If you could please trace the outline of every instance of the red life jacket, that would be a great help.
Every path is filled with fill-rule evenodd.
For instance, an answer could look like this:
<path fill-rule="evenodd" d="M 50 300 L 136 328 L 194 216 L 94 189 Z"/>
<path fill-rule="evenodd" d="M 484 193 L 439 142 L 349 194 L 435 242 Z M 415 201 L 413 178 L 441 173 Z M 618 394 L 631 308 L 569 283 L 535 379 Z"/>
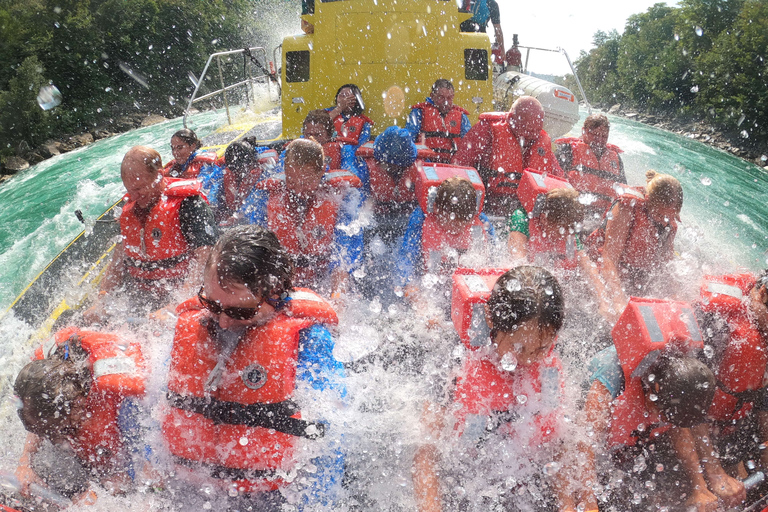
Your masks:
<path fill-rule="evenodd" d="M 644 195 L 644 188 L 640 187 L 625 188 L 626 193 L 621 195 L 617 201 L 632 211 L 632 218 L 631 225 L 619 263 L 621 268 L 628 271 L 645 271 L 652 270 L 661 262 L 666 262 L 672 260 L 677 226 L 676 220 L 672 220 L 668 228 L 660 231 L 650 218 L 647 209 L 647 200 Z M 595 230 L 587 239 L 591 257 L 596 258 L 600 257 L 605 240 L 605 224 L 600 228 Z"/>
<path fill-rule="evenodd" d="M 573 188 L 567 180 L 539 173 L 527 168 L 522 174 L 520 183 L 518 187 L 518 197 L 529 218 L 529 236 L 527 244 L 527 251 L 528 259 L 535 264 L 540 262 L 545 266 L 554 266 L 566 270 L 575 270 L 578 265 L 575 236 L 571 233 L 567 233 L 555 239 L 544 237 L 541 225 L 540 214 L 546 195 L 549 191 L 560 188 Z"/>
<path fill-rule="evenodd" d="M 342 167 L 341 162 L 341 149 L 342 143 L 332 141 L 322 145 L 326 170 L 335 169 L 339 169 Z"/>
<path fill-rule="evenodd" d="M 128 272 L 134 277 L 141 280 L 178 279 L 186 275 L 188 268 L 188 262 L 192 252 L 181 230 L 179 215 L 180 206 L 185 198 L 193 196 L 201 196 L 201 183 L 196 180 L 177 180 L 166 178 L 166 187 L 160 199 L 151 209 L 143 224 L 135 213 L 135 202 L 130 200 L 124 205 L 120 217 L 121 234 L 123 238 L 124 259 Z"/>
<path fill-rule="evenodd" d="M 259 183 L 257 187 L 268 191 L 267 212 L 268 228 L 275 233 L 283 247 L 293 258 L 298 268 L 311 270 L 319 264 L 329 260 L 334 240 L 334 232 L 343 193 L 350 187 L 359 188 L 362 182 L 355 175 L 345 170 L 336 170 L 324 173 L 323 182 L 315 197 L 311 199 L 302 218 L 298 218 L 298 214 L 291 205 L 288 192 L 285 186 L 285 174 L 281 173 Z"/>
<path fill-rule="evenodd" d="M 703 349 L 703 340 L 692 309 L 688 303 L 666 300 L 631 297 L 627 307 L 612 330 L 612 336 L 624 377 L 624 391 L 613 401 L 609 439 L 609 447 L 634 446 L 644 431 L 654 437 L 669 429 L 670 425 L 665 423 L 658 428 L 653 427 L 661 423 L 659 415 L 651 415 L 646 407 L 641 378 L 647 370 L 664 350 L 672 347 L 686 355 L 690 355 L 696 350 Z"/>
<path fill-rule="evenodd" d="M 212 390 L 204 390 L 204 384 L 218 362 L 216 343 L 208 330 L 212 319 L 196 298 L 184 302 L 177 309 L 178 319 L 172 351 L 168 385 L 170 409 L 163 422 L 163 435 L 171 453 L 183 462 L 198 463 L 212 470 L 213 476 L 233 481 L 245 492 L 259 492 L 278 489 L 286 483 L 275 471 L 290 471 L 295 463 L 294 456 L 298 437 L 316 438 L 322 435 L 322 426 L 301 420 L 301 413 L 291 399 L 295 390 L 300 331 L 317 323 L 333 325 L 339 321 L 330 304 L 310 290 L 297 289 L 287 307 L 264 325 L 248 328 L 226 363 L 226 369 L 217 388 Z M 216 406 L 233 411 L 229 417 L 217 416 Z M 254 411 L 248 417 L 236 416 L 237 411 Z M 226 403 L 238 404 L 235 409 Z"/>
<path fill-rule="evenodd" d="M 473 350 L 490 344 L 490 331 L 487 324 L 484 306 L 497 280 L 508 269 L 477 269 L 459 268 L 454 273 L 452 279 L 453 284 L 452 289 L 451 315 L 454 326 L 461 340 L 467 348 Z"/>
<path fill-rule="evenodd" d="M 553 348 L 543 360 L 527 367 L 519 367 L 513 372 L 503 371 L 493 362 L 477 353 L 470 352 L 463 367 L 461 375 L 457 380 L 453 396 L 458 411 L 453 414 L 457 420 L 457 429 L 460 436 L 470 445 L 482 443 L 487 436 L 495 431 L 511 437 L 530 449 L 551 441 L 557 436 L 559 419 L 562 415 L 562 402 L 564 383 L 562 377 L 562 366 Z M 524 396 L 526 400 L 519 400 Z"/>
<path fill-rule="evenodd" d="M 75 327 L 70 327 L 57 332 L 48 345 L 39 347 L 34 354 L 37 359 L 42 359 L 58 346 L 66 344 L 74 335 L 78 338 L 83 348 L 89 355 L 88 363 L 91 370 L 93 379 L 85 406 L 89 416 L 84 420 L 71 444 L 79 459 L 90 467 L 108 467 L 111 459 L 120 454 L 123 448 L 122 435 L 118 425 L 118 413 L 123 400 L 130 396 L 142 396 L 145 391 L 146 365 L 139 343 L 128 342 L 113 334 L 81 330 Z"/>
<path fill-rule="evenodd" d="M 405 203 L 415 201 L 414 185 L 416 170 L 415 164 L 405 171 L 396 184 L 392 176 L 379 165 L 374 156 L 374 142 L 367 142 L 357 150 L 356 155 L 364 161 L 368 168 L 371 192 L 372 195 L 377 202 L 390 202 Z"/>
<path fill-rule="evenodd" d="M 422 113 L 421 133 L 425 136 L 425 145 L 436 152 L 438 161 L 448 162 L 457 149 L 456 140 L 461 138 L 462 119 L 463 115 L 468 115 L 468 111 L 454 104 L 449 112 L 444 117 L 435 105 L 426 101 L 410 107 L 414 109 L 420 109 Z"/>
<path fill-rule="evenodd" d="M 196 153 L 191 162 L 184 168 L 174 160 L 168 162 L 163 169 L 163 176 L 170 178 L 193 179 L 197 178 L 203 166 L 208 165 L 217 165 L 217 156 L 216 152 L 202 151 Z"/>
<path fill-rule="evenodd" d="M 518 139 L 512 132 L 508 121 L 509 117 L 508 113 L 493 112 L 480 114 L 480 122 L 490 123 L 492 132 L 492 143 L 491 178 L 488 184 L 489 194 L 516 195 L 521 173 L 525 168 L 529 168 L 559 176 L 563 174 L 552 151 L 550 136 L 542 129 L 539 137 L 524 154 Z M 503 172 L 498 171 L 503 168 Z"/>
<path fill-rule="evenodd" d="M 718 367 L 716 374 L 718 385 L 713 403 L 709 411 L 709 415 L 719 421 L 737 420 L 745 416 L 753 407 L 752 402 L 738 394 L 761 389 L 765 386 L 764 377 L 768 363 L 768 346 L 764 338 L 750 320 L 745 301 L 756 282 L 755 277 L 749 274 L 705 276 L 701 291 L 700 307 L 704 311 L 718 314 L 729 324 L 730 338 Z"/>
<path fill-rule="evenodd" d="M 373 121 L 364 115 L 360 114 L 351 116 L 345 120 L 343 115 L 338 115 L 333 121 L 336 134 L 334 140 L 341 143 L 353 145 L 358 145 L 360 136 L 366 123 L 373 125 Z"/>
<path fill-rule="evenodd" d="M 556 144 L 567 144 L 571 146 L 572 162 L 572 168 L 566 171 L 568 179 L 577 190 L 599 196 L 592 205 L 605 211 L 619 195 L 615 188 L 617 184 L 622 185 L 621 179 L 621 162 L 619 156 L 622 150 L 614 145 L 608 143 L 599 160 L 588 145 L 579 138 L 572 137 L 557 139 Z"/>

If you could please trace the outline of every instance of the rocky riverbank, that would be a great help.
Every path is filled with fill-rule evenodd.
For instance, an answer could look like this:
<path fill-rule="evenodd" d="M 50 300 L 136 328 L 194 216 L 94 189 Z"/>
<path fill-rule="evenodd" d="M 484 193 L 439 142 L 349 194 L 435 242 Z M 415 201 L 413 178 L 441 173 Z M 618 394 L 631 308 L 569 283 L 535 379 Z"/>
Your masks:
<path fill-rule="evenodd" d="M 168 120 L 161 115 L 141 113 L 118 116 L 81 133 L 64 136 L 58 139 L 51 139 L 34 148 L 24 141 L 19 144 L 14 155 L 3 158 L 0 164 L 0 183 L 15 174 L 49 158 L 90 144 L 98 140 L 102 139 L 137 128 L 153 125 Z"/>
<path fill-rule="evenodd" d="M 607 109 L 608 114 L 623 116 L 627 118 L 693 139 L 736 156 L 768 170 L 768 142 L 751 140 L 742 136 L 742 134 L 722 131 L 704 122 L 696 120 L 685 120 L 668 115 L 643 113 L 629 108 L 625 109 L 620 105 L 614 105 Z"/>

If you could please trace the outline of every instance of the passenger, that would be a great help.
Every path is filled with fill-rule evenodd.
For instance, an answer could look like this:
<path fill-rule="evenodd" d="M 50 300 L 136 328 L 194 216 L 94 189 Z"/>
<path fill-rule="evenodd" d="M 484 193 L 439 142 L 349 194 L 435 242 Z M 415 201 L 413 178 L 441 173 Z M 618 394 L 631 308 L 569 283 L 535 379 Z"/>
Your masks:
<path fill-rule="evenodd" d="M 216 164 L 217 156 L 215 152 L 199 151 L 202 143 L 197 137 L 194 131 L 187 129 L 183 129 L 176 132 L 171 139 L 171 148 L 174 159 L 167 163 L 163 170 L 164 176 L 172 178 L 197 179 L 201 182 L 203 191 L 213 208 L 217 208 L 217 202 L 221 193 L 223 169 Z"/>
<path fill-rule="evenodd" d="M 218 203 L 219 207 L 216 211 L 216 218 L 220 225 L 236 225 L 246 216 L 242 211 L 248 207 L 250 196 L 256 193 L 255 186 L 262 177 L 262 169 L 259 163 L 254 147 L 245 141 L 237 141 L 228 146 L 224 155 L 226 166 L 224 170 L 222 187 L 223 197 Z"/>
<path fill-rule="evenodd" d="M 286 149 L 285 172 L 262 182 L 259 186 L 267 192 L 261 195 L 260 204 L 255 206 L 249 220 L 274 232 L 293 260 L 296 271 L 295 281 L 301 285 L 307 285 L 336 297 L 349 289 L 351 283 L 350 274 L 356 270 L 362 261 L 363 243 L 363 231 L 358 218 L 361 205 L 360 180 L 350 172 L 341 170 L 330 173 L 324 171 L 322 146 L 313 140 L 297 139 L 290 143 Z"/>
<path fill-rule="evenodd" d="M 354 155 L 358 147 L 370 139 L 373 122 L 363 114 L 365 108 L 362 102 L 362 96 L 359 88 L 353 84 L 346 84 L 339 88 L 335 97 L 336 107 L 326 108 L 332 120 L 335 132 L 334 140 L 350 147 L 349 151 Z"/>
<path fill-rule="evenodd" d="M 415 280 L 426 273 L 442 275 L 451 275 L 458 265 L 463 254 L 473 249 L 487 251 L 495 237 L 494 229 L 478 202 L 478 193 L 468 178 L 454 177 L 445 180 L 437 188 L 431 211 L 425 211 L 423 204 L 418 206 L 409 218 L 407 229 L 397 255 L 398 287 L 409 297 L 415 297 L 419 288 Z"/>
<path fill-rule="evenodd" d="M 598 299 L 600 312 L 612 323 L 618 317 L 618 313 L 611 313 L 610 309 L 613 305 L 609 300 L 596 266 L 590 259 L 584 250 L 578 234 L 584 218 L 584 207 L 579 201 L 579 194 L 574 188 L 554 188 L 543 194 L 543 198 L 524 203 L 529 209 L 521 208 L 514 211 L 508 222 L 508 247 L 513 260 L 524 260 L 547 268 L 564 272 L 564 277 L 572 276 L 574 272 L 579 271 L 587 278 Z M 532 207 L 535 203 L 539 207 Z"/>
<path fill-rule="evenodd" d="M 360 159 L 365 167 L 356 173 L 363 183 L 363 189 L 373 198 L 377 221 L 388 223 L 412 211 L 416 199 L 414 191 L 414 164 L 417 158 L 417 148 L 407 130 L 393 126 L 388 128 L 374 140 L 372 155 L 369 149 Z M 368 145 L 357 152 L 361 155 Z"/>
<path fill-rule="evenodd" d="M 202 287 L 196 297 L 181 304 L 171 356 L 168 387 L 168 412 L 163 421 L 163 438 L 175 459 L 177 481 L 169 483 L 187 510 L 201 510 L 213 505 L 212 510 L 280 510 L 286 498 L 280 492 L 295 478 L 292 490 L 308 480 L 304 504 L 308 510 L 333 509 L 344 470 L 344 457 L 337 447 L 336 426 L 321 418 L 345 395 L 343 367 L 333 357 L 334 342 L 327 327 L 337 324 L 337 315 L 326 301 L 308 289 L 293 289 L 291 260 L 273 233 L 256 226 L 239 226 L 225 233 L 213 249 L 207 263 Z M 322 454 L 305 463 L 314 469 L 306 473 L 296 461 L 309 450 Z M 300 413 L 297 399 L 312 400 L 312 414 Z"/>
<path fill-rule="evenodd" d="M 127 192 L 120 216 L 121 242 L 115 247 L 111 260 L 100 285 L 100 297 L 120 290 L 128 296 L 132 304 L 131 313 L 145 314 L 168 304 L 172 293 L 183 284 L 192 289 L 200 283 L 203 262 L 218 235 L 213 213 L 200 194 L 200 183 L 194 180 L 172 180 L 163 177 L 160 155 L 153 149 L 136 145 L 126 153 L 121 165 L 121 178 Z M 95 322 L 106 319 L 107 313 L 102 298 L 84 314 L 87 320 Z"/>
<path fill-rule="evenodd" d="M 694 507 L 698 511 L 718 511 L 718 496 L 729 509 L 745 499 L 744 486 L 726 474 L 716 458 L 708 455 L 703 449 L 707 435 L 706 415 L 717 387 L 716 377 L 697 357 L 703 348 L 700 332 L 691 308 L 685 303 L 633 298 L 613 329 L 614 346 L 601 351 L 590 364 L 591 384 L 585 406 L 588 424 L 597 444 L 582 443 L 587 465 L 580 474 L 586 485 L 598 485 L 598 475 L 602 475 L 599 485 L 606 485 L 612 494 L 608 504 L 612 509 L 645 511 L 671 507 Z"/>
<path fill-rule="evenodd" d="M 322 110 L 313 110 L 308 113 L 303 123 L 302 134 L 302 138 L 313 139 L 322 145 L 326 166 L 326 170 L 335 170 L 349 167 L 349 171 L 353 162 L 344 167 L 342 163 L 341 152 L 342 143 L 333 141 L 333 123 L 328 111 Z"/>
<path fill-rule="evenodd" d="M 20 400 L 19 416 L 28 434 L 16 474 L 25 494 L 30 491 L 30 485 L 42 485 L 67 498 L 83 499 L 92 480 L 114 494 L 123 494 L 133 487 L 133 454 L 139 452 L 138 401 L 144 393 L 146 369 L 138 343 L 128 342 L 114 335 L 67 328 L 55 334 L 55 345 L 45 359 L 42 347 L 38 352 L 38 359 L 25 365 L 15 380 L 14 391 Z"/>
<path fill-rule="evenodd" d="M 712 434 L 717 443 L 720 460 L 728 468 L 732 468 L 742 479 L 747 476 L 743 463 L 758 459 L 763 470 L 768 467 L 768 455 L 763 444 L 768 443 L 768 391 L 764 378 L 768 364 L 766 349 L 768 337 L 768 271 L 763 271 L 759 277 L 749 274 L 718 276 L 706 276 L 698 306 L 701 313 L 700 320 L 705 334 L 718 333 L 711 342 L 712 366 L 719 383 L 709 415 L 712 420 Z"/>
<path fill-rule="evenodd" d="M 494 55 L 499 51 L 503 56 L 505 48 L 503 33 L 500 23 L 500 12 L 498 4 L 496 0 L 463 0 L 461 9 L 465 12 L 471 12 L 473 16 L 467 20 L 461 23 L 460 28 L 461 32 L 486 32 L 488 21 L 491 21 L 494 28 L 495 41 L 493 45 Z M 501 62 L 496 63 L 501 64 Z"/>
<path fill-rule="evenodd" d="M 538 100 L 525 95 L 514 102 L 509 113 L 481 113 L 480 120 L 463 138 L 451 163 L 459 165 L 476 167 L 486 185 L 489 205 L 496 209 L 500 209 L 506 214 L 519 208 L 516 192 L 522 171 L 528 167 L 563 178 L 562 172 L 553 153 L 550 137 L 543 129 L 544 111 Z"/>
<path fill-rule="evenodd" d="M 454 94 L 454 86 L 449 80 L 439 79 L 433 84 L 430 96 L 424 102 L 413 105 L 405 128 L 411 135 L 414 142 L 421 142 L 438 154 L 436 161 L 448 163 L 457 150 L 457 140 L 465 136 L 471 127 L 467 110 L 453 104 Z"/>
<path fill-rule="evenodd" d="M 560 510 L 575 511 L 578 501 L 566 494 L 561 471 L 546 475 L 553 462 L 561 459 L 568 448 L 561 440 L 561 419 L 564 412 L 564 383 L 561 363 L 554 348 L 558 332 L 563 325 L 565 304 L 559 283 L 548 271 L 537 267 L 521 266 L 508 271 L 498 278 L 485 305 L 485 320 L 490 330 L 490 347 L 467 351 L 460 371 L 456 376 L 448 399 L 441 404 L 428 404 L 424 407 L 423 422 L 426 440 L 415 452 L 413 468 L 413 481 L 418 511 L 460 510 L 552 510 L 557 500 Z M 587 509 L 597 509 L 593 501 Z"/>
<path fill-rule="evenodd" d="M 620 154 L 623 150 L 607 142 L 610 130 L 610 124 L 605 114 L 592 114 L 584 121 L 581 138 L 561 138 L 556 141 L 556 154 L 559 163 L 574 188 L 583 194 L 587 193 L 595 196 L 595 200 L 588 206 L 588 218 L 600 218 L 618 197 L 617 185 L 626 185 L 627 182 Z"/>
<path fill-rule="evenodd" d="M 683 203 L 683 191 L 678 179 L 650 170 L 646 173 L 647 183 L 645 190 L 630 190 L 619 198 L 606 217 L 603 226 L 591 234 L 586 243 L 591 257 L 601 262 L 601 272 L 618 311 L 623 310 L 627 295 L 646 295 L 653 290 L 648 288 L 662 272 L 662 267 L 673 258 L 677 223 Z"/>

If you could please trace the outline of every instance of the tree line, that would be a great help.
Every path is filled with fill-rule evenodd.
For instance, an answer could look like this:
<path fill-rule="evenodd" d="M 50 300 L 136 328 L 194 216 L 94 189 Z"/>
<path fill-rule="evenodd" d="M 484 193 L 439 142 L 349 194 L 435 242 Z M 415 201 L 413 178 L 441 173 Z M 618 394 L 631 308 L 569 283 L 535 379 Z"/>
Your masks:
<path fill-rule="evenodd" d="M 0 154 L 12 152 L 20 140 L 35 145 L 54 135 L 76 132 L 104 122 L 110 117 L 135 110 L 176 116 L 182 111 L 194 87 L 188 75 L 200 73 L 209 54 L 217 51 L 256 45 L 260 34 L 269 34 L 273 29 L 262 14 L 273 9 L 273 0 L 0 0 Z M 36 102 L 41 86 L 53 84 L 61 93 L 62 105 L 45 112 Z"/>
<path fill-rule="evenodd" d="M 582 53 L 574 65 L 590 101 L 608 106 L 616 104 L 650 113 L 665 113 L 704 121 L 723 129 L 740 133 L 741 137 L 757 140 L 768 136 L 768 62 L 768 0 L 682 0 L 676 8 L 659 2 L 645 12 L 633 15 L 628 19 L 623 33 L 598 31 L 593 38 L 594 49 Z"/>

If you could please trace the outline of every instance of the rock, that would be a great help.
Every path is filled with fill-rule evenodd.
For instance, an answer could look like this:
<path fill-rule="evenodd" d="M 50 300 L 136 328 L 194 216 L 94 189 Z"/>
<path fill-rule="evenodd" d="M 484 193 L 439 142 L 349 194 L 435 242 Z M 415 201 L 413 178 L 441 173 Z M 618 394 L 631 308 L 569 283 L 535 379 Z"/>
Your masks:
<path fill-rule="evenodd" d="M 167 119 L 160 115 L 151 114 L 145 117 L 141 122 L 141 126 L 144 127 L 149 126 L 167 121 Z"/>
<path fill-rule="evenodd" d="M 625 114 L 625 117 L 630 118 L 635 118 L 639 115 L 635 112 L 630 112 Z"/>
<path fill-rule="evenodd" d="M 609 110 L 608 109 L 608 114 L 617 114 L 621 109 L 621 104 L 616 104 L 612 106 L 611 106 Z"/>
<path fill-rule="evenodd" d="M 94 142 L 94 137 L 88 132 L 83 133 L 69 137 L 67 142 L 75 147 L 81 147 L 90 144 Z"/>
<path fill-rule="evenodd" d="M 22 140 L 18 145 L 16 149 L 16 155 L 24 157 L 23 156 L 25 155 L 31 151 L 31 148 L 29 144 L 24 140 Z"/>
<path fill-rule="evenodd" d="M 89 132 L 91 133 L 91 134 L 95 140 L 103 139 L 106 138 L 110 137 L 115 134 L 113 133 L 108 130 L 104 128 L 95 128 Z"/>
<path fill-rule="evenodd" d="M 29 162 L 22 158 L 17 156 L 11 156 L 6 158 L 3 163 L 4 165 L 4 174 L 15 174 L 15 173 L 29 168 L 30 166 Z"/>
<path fill-rule="evenodd" d="M 138 126 L 137 125 L 134 120 L 130 117 L 126 116 L 122 116 L 117 118 L 114 122 L 115 128 L 119 131 L 128 131 Z"/>
<path fill-rule="evenodd" d="M 29 164 L 34 165 L 41 162 L 45 160 L 46 158 L 39 153 L 35 151 L 34 151 L 27 154 L 26 159 L 28 160 Z"/>
<path fill-rule="evenodd" d="M 49 158 L 61 154 L 60 147 L 61 143 L 54 141 L 48 141 L 43 144 L 37 148 L 37 152 L 46 158 Z"/>

